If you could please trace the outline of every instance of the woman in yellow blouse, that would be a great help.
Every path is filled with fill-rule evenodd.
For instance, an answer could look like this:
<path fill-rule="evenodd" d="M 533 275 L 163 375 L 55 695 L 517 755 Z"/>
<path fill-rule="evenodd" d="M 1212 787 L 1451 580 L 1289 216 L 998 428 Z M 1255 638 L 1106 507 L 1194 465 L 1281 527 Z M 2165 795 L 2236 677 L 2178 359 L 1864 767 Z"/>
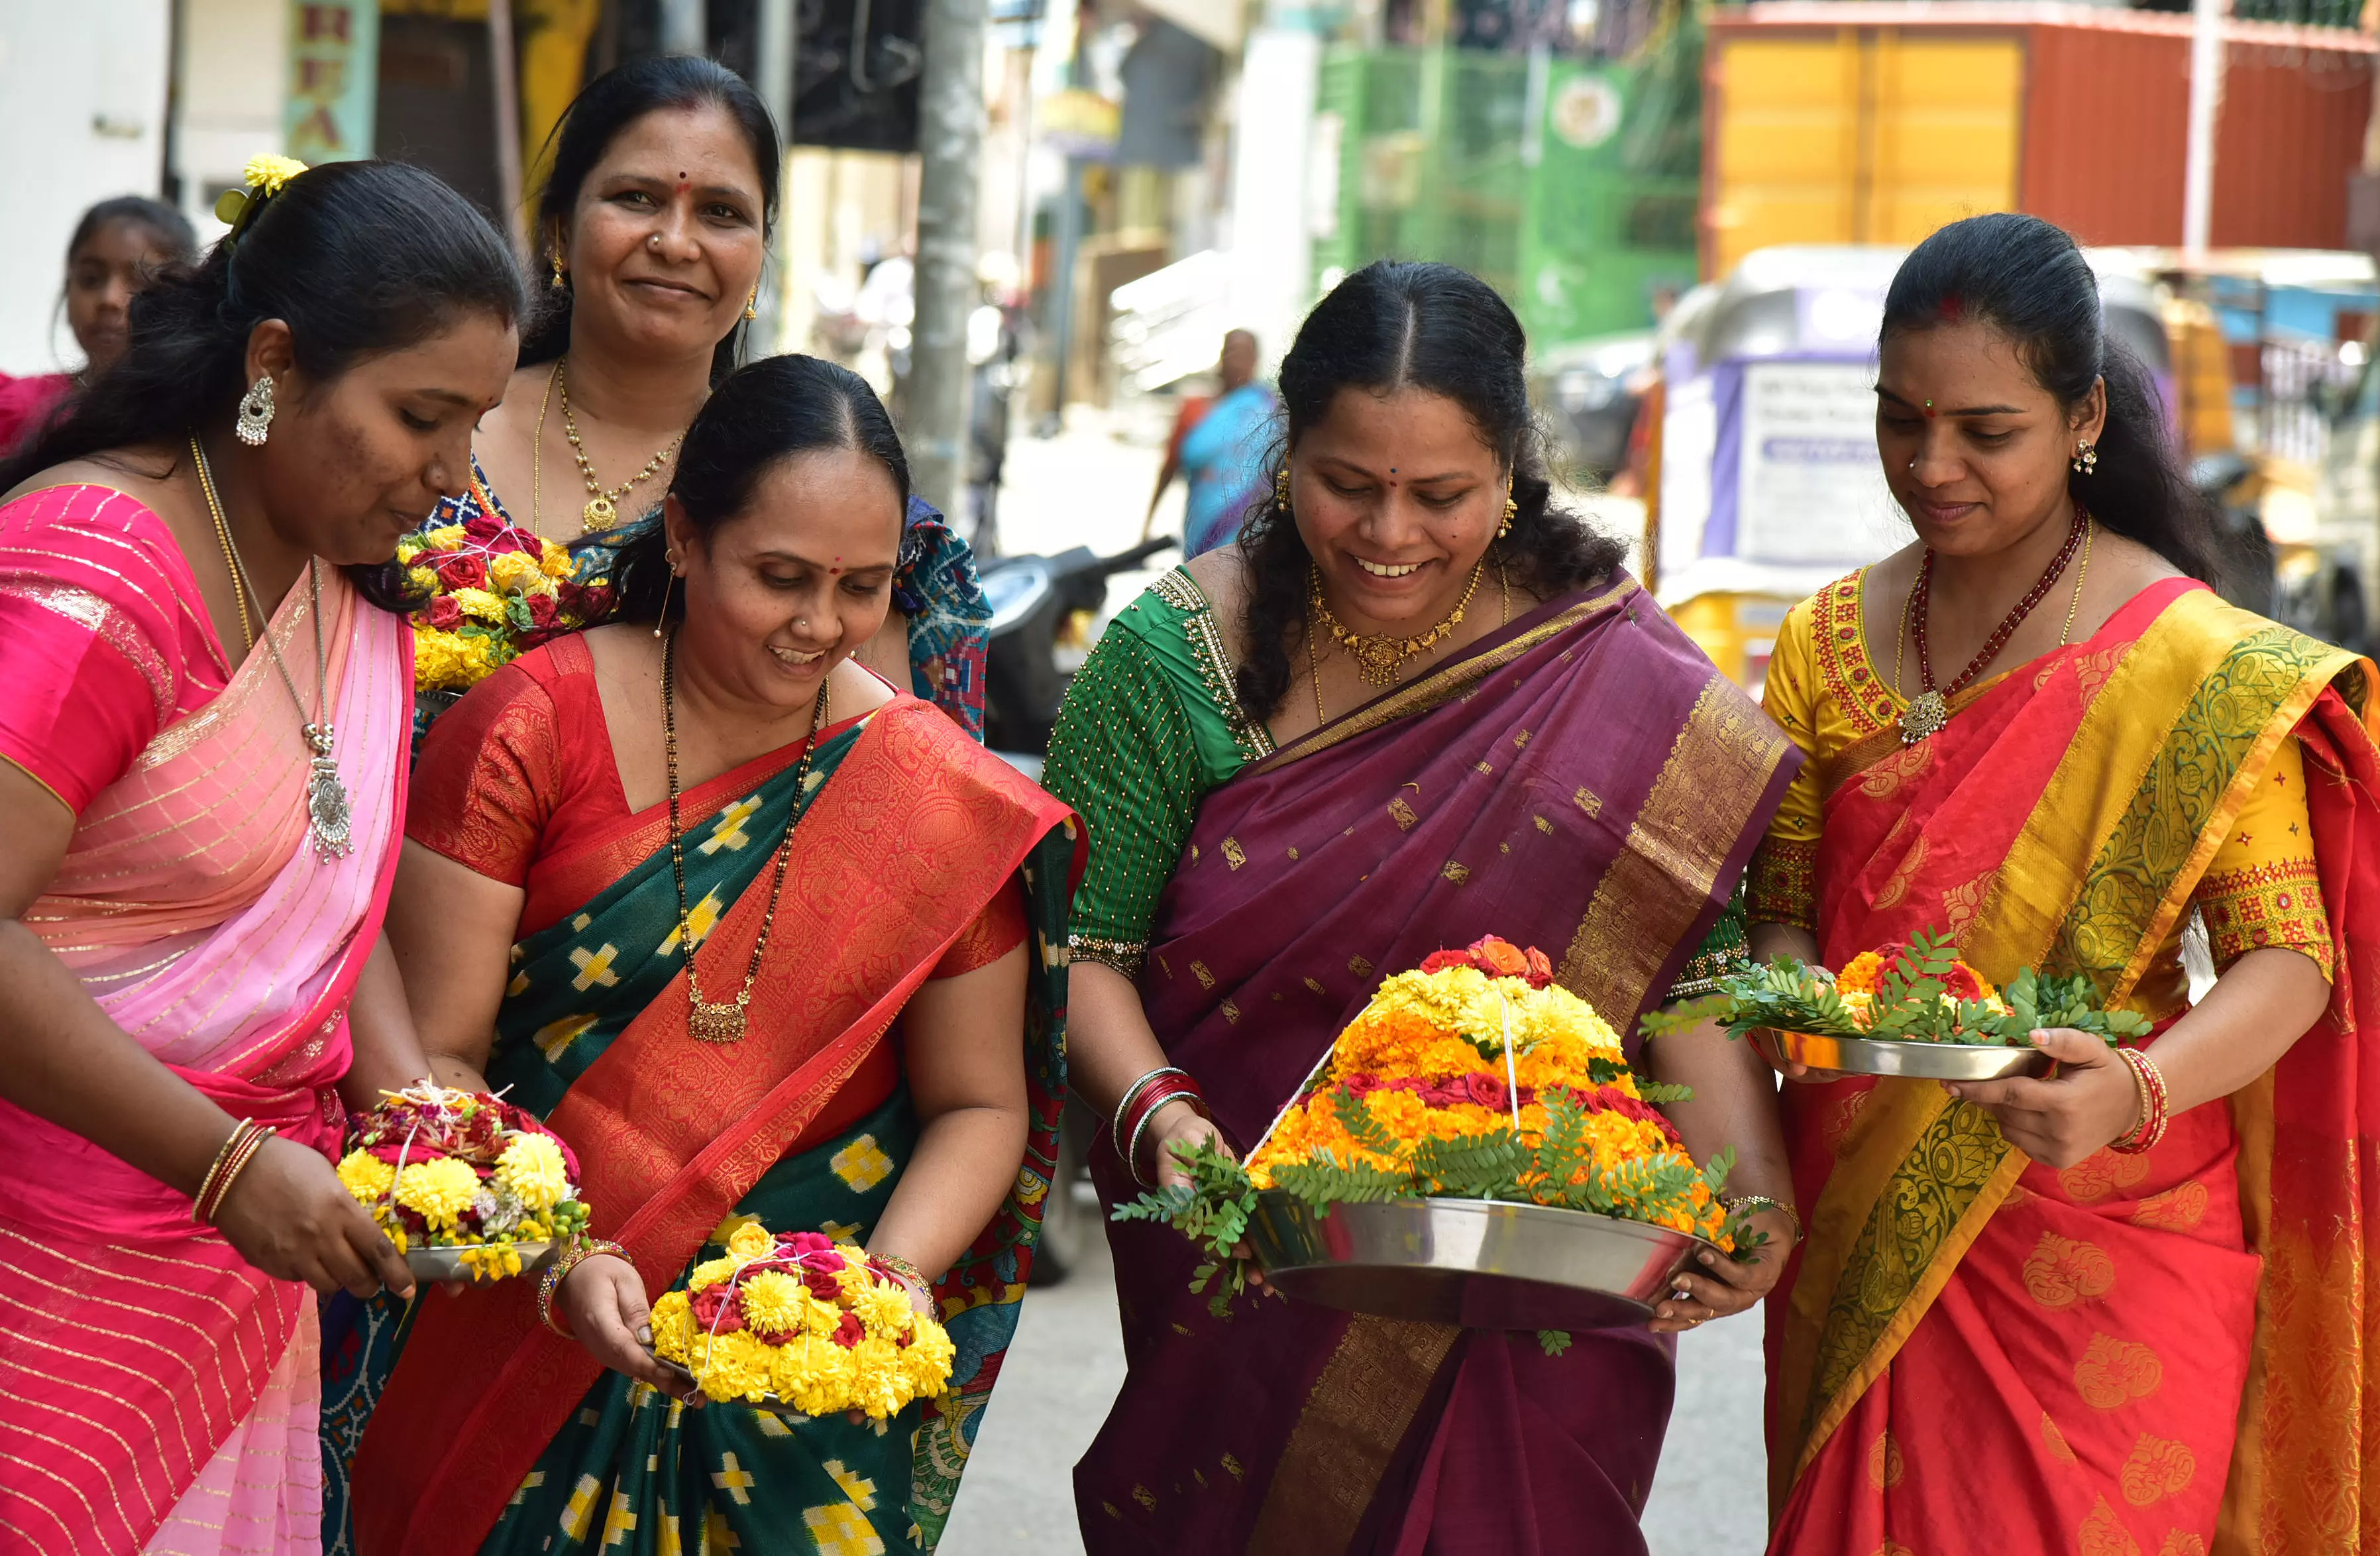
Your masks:
<path fill-rule="evenodd" d="M 2092 976 L 2102 996 L 2156 1023 L 2140 1065 L 2070 1030 L 2034 1034 L 2059 1066 L 2052 1078 L 1949 1085 L 1791 1071 L 1784 1103 L 1798 1197 L 1811 1234 L 1771 1301 L 1769 1430 L 1779 1553 L 2081 1551 L 2086 1556 L 2202 1556 L 2224 1549 L 2362 1550 L 2366 1449 L 2380 1439 L 2379 1366 L 2364 1351 L 2360 1271 L 2380 1079 L 2360 1062 L 2355 993 L 2373 993 L 2375 753 L 2368 663 L 2225 604 L 2205 588 L 2214 534 L 2175 462 L 2154 389 L 2102 329 L 2094 275 L 2067 234 L 2033 217 L 1994 214 L 1947 226 L 1911 254 L 1887 298 L 1878 377 L 1878 450 L 1918 543 L 1823 590 L 1789 617 L 1771 663 L 1766 705 L 1808 758 L 1753 864 L 1749 908 L 1754 950 L 1832 965 L 1923 930 L 1951 931 L 1969 963 L 1998 982 L 2027 965 Z M 2195 920 L 2221 975 L 2193 1008 L 2181 948 Z"/>

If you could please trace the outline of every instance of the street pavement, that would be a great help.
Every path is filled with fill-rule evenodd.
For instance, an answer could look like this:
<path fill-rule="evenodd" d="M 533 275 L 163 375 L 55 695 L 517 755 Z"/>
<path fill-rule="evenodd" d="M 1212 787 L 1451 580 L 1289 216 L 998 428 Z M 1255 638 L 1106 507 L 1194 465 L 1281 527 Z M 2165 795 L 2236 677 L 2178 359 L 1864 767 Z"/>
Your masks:
<path fill-rule="evenodd" d="M 1071 1471 L 1105 1417 L 1123 1370 L 1111 1271 L 1103 1244 L 1066 1282 L 1030 1293 L 941 1550 L 948 1556 L 1062 1556 L 1082 1550 L 1074 1517 Z M 1654 1556 L 1751 1556 L 1764 1544 L 1766 1462 L 1760 1431 L 1761 1367 L 1759 1318 L 1744 1314 L 1682 1337 L 1677 1402 L 1644 1526 Z M 1010 445 L 1000 512 L 1002 547 L 1014 553 L 1048 553 L 1083 543 L 1107 554 L 1136 543 L 1160 457 L 1164 421 L 1153 417 L 1110 417 L 1075 407 L 1065 431 L 1050 439 L 1020 438 Z M 1633 541 L 1643 520 L 1634 504 L 1589 503 L 1600 523 Z M 1158 512 L 1156 532 L 1179 534 L 1182 495 L 1178 482 Z M 1110 611 L 1127 602 L 1154 573 L 1121 576 L 1111 588 Z M 1180 560 L 1168 553 L 1156 559 L 1160 568 Z"/>

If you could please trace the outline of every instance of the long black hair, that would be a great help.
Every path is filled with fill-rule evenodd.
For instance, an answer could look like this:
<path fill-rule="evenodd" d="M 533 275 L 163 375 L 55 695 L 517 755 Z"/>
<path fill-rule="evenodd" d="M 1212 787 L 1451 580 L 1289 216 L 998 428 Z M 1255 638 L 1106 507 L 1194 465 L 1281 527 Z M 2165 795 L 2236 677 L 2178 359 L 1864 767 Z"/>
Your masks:
<path fill-rule="evenodd" d="M 856 450 L 882 466 L 896 488 L 900 509 L 906 510 L 912 483 L 905 454 L 891 418 L 874 390 L 860 376 L 841 365 L 808 355 L 787 354 L 760 359 L 731 373 L 716 389 L 688 428 L 670 488 L 698 531 L 707 536 L 746 510 L 759 479 L 781 461 L 821 450 Z M 613 553 L 611 570 L 622 621 L 652 621 L 662 616 L 670 574 L 663 525 L 656 517 L 578 541 L 575 549 L 601 547 Z M 672 617 L 682 614 L 684 593 L 678 590 L 671 601 Z"/>
<path fill-rule="evenodd" d="M 1953 320 L 1978 320 L 2010 339 L 2041 387 L 2070 413 L 2086 400 L 2095 381 L 2106 381 L 2107 410 L 2094 473 L 2069 473 L 2071 497 L 2109 530 L 2141 542 L 2192 577 L 2212 580 L 2227 559 L 2216 512 L 2190 480 L 2155 383 L 2138 358 L 2105 330 L 2097 280 L 2072 237 L 2055 225 L 2032 215 L 2003 213 L 1967 218 L 1942 227 L 1915 247 L 1898 271 L 1887 296 L 1879 339 Z"/>
<path fill-rule="evenodd" d="M 708 57 L 662 55 L 635 60 L 602 75 L 586 86 L 564 114 L 549 141 L 552 164 L 537 206 L 536 232 L 543 266 L 550 259 L 554 231 L 567 230 L 588 177 L 621 133 L 650 113 L 713 105 L 727 113 L 747 142 L 761 184 L 763 237 L 773 225 L 779 196 L 781 156 L 778 131 L 766 106 L 743 78 Z M 524 338 L 520 362 L 524 366 L 554 360 L 569 348 L 572 306 L 572 285 L 566 274 L 562 286 L 540 286 L 541 308 Z M 714 386 L 735 368 L 739 331 L 733 328 L 715 346 L 712 374 Z"/>
<path fill-rule="evenodd" d="M 418 345 L 474 312 L 514 323 L 524 309 L 518 267 L 506 242 L 476 207 L 432 174 L 397 162 L 357 161 L 322 165 L 293 177 L 235 237 L 218 243 L 200 265 L 169 270 L 131 301 L 124 357 L 65 406 L 26 447 L 0 464 L 0 492 L 49 467 L 114 449 L 179 442 L 188 432 L 227 417 L 247 389 L 244 359 L 256 325 L 275 318 L 288 324 L 298 367 L 317 383 L 334 379 L 360 359 Z M 393 561 L 346 569 L 358 590 L 374 603 L 400 612 L 414 603 Z"/>
<path fill-rule="evenodd" d="M 1608 575 L 1621 565 L 1625 549 L 1551 501 L 1551 484 L 1526 392 L 1524 332 L 1510 308 L 1493 289 L 1469 273 L 1443 263 L 1379 261 L 1347 276 L 1307 315 L 1280 371 L 1287 428 L 1272 468 L 1281 470 L 1304 432 L 1328 417 L 1339 393 L 1349 388 L 1383 395 L 1409 387 L 1442 395 L 1463 407 L 1481 439 L 1511 470 L 1516 512 L 1509 533 L 1488 553 L 1518 583 L 1544 599 Z M 1251 578 L 1243 615 L 1245 657 L 1236 673 L 1237 698 L 1259 722 L 1277 711 L 1292 682 L 1292 650 L 1304 641 L 1310 558 L 1289 506 L 1269 492 L 1246 519 L 1239 537 Z"/>

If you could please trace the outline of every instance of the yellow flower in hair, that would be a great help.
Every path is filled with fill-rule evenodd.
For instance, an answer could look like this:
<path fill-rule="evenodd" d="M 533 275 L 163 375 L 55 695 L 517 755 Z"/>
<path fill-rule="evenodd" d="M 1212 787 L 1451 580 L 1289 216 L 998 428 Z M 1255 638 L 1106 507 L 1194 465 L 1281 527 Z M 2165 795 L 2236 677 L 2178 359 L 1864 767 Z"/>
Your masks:
<path fill-rule="evenodd" d="M 337 1176 L 359 1202 L 369 1205 L 379 1203 L 386 1195 L 395 1177 L 395 1167 L 361 1149 L 349 1152 L 338 1164 L 336 1170 Z"/>
<path fill-rule="evenodd" d="M 771 1252 L 774 1246 L 774 1237 L 758 1222 L 747 1222 L 732 1234 L 726 1245 L 730 1256 L 739 1262 L 747 1262 L 762 1258 Z"/>
<path fill-rule="evenodd" d="M 565 1160 L 557 1141 L 547 1136 L 524 1130 L 516 1134 L 499 1157 L 495 1173 L 498 1183 L 509 1189 L 530 1210 L 548 1210 L 569 1197 L 570 1189 Z"/>
<path fill-rule="evenodd" d="M 454 1227 L 477 1197 L 480 1181 L 471 1164 L 452 1157 L 407 1164 L 396 1175 L 394 1186 L 397 1204 L 422 1216 L 433 1227 Z"/>
<path fill-rule="evenodd" d="M 244 170 L 244 181 L 248 188 L 268 196 L 277 194 L 290 179 L 308 170 L 308 164 L 295 159 L 267 152 L 250 159 Z"/>

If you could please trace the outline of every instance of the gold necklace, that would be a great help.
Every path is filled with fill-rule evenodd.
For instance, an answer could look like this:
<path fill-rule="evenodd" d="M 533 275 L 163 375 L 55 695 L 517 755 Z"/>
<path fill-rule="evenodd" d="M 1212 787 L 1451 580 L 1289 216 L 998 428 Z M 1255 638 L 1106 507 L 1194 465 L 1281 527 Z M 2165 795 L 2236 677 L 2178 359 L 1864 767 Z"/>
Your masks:
<path fill-rule="evenodd" d="M 316 652 L 317 695 L 313 722 L 307 722 L 306 705 L 270 632 L 269 616 L 237 553 L 200 444 L 195 434 L 189 440 L 201 488 L 232 569 L 236 594 L 244 590 L 269 624 L 262 639 L 302 721 L 301 734 L 312 753 L 307 801 L 309 827 L 319 857 L 323 860 L 345 857 L 351 848 L 351 808 L 334 757 L 335 729 L 327 720 L 327 653 L 322 634 L 319 560 L 310 555 L 307 562 Z M 247 629 L 247 605 L 242 603 L 243 629 Z"/>
<path fill-rule="evenodd" d="M 242 574 L 225 516 L 204 471 L 202 455 L 200 460 L 200 482 L 230 577 L 243 636 L 243 661 L 255 648 L 256 635 L 246 592 L 242 586 Z M 193 442 L 194 454 L 199 452 L 194 435 Z"/>
<path fill-rule="evenodd" d="M 562 371 L 562 359 L 557 358 L 542 397 L 532 442 L 532 459 L 533 480 L 531 532 L 542 537 L 541 512 L 542 433 L 554 390 Z"/>
<path fill-rule="evenodd" d="M 1400 639 L 1392 637 L 1357 634 L 1343 626 L 1330 611 L 1323 592 L 1318 566 L 1310 565 L 1310 602 L 1313 611 L 1337 645 L 1347 652 L 1360 675 L 1369 684 L 1385 687 L 1396 685 L 1403 662 L 1435 646 L 1463 621 L 1465 610 L 1484 574 L 1484 559 L 1475 565 L 1463 594 L 1448 616 L 1419 637 Z"/>
<path fill-rule="evenodd" d="M 697 982 L 696 937 L 691 929 L 684 876 L 677 755 L 674 720 L 674 632 L 664 638 L 662 657 L 662 691 L 665 744 L 670 849 L 679 909 L 679 942 L 686 957 L 689 1036 L 714 1044 L 734 1044 L 747 1036 L 748 1007 L 762 964 L 789 863 L 794 833 L 815 749 L 830 716 L 829 683 L 823 679 L 813 710 L 813 726 L 806 739 L 794 779 L 793 806 L 776 857 L 768 905 L 741 988 L 733 1003 L 706 1002 Z"/>
<path fill-rule="evenodd" d="M 655 473 L 674 455 L 686 434 L 683 429 L 634 475 L 615 487 L 606 489 L 601 483 L 586 454 L 571 409 L 562 359 L 557 359 L 554 383 L 559 384 L 559 397 L 566 435 L 589 497 L 581 513 L 586 532 L 600 532 L 613 528 L 618 521 L 617 501 Z"/>
<path fill-rule="evenodd" d="M 2071 636 L 2090 558 L 2093 540 L 2095 532 L 2095 522 L 2085 516 L 2086 527 L 2082 553 L 2078 566 L 2077 577 L 2070 602 L 2070 607 L 2060 638 L 2060 647 L 2067 646 L 2071 640 Z"/>

